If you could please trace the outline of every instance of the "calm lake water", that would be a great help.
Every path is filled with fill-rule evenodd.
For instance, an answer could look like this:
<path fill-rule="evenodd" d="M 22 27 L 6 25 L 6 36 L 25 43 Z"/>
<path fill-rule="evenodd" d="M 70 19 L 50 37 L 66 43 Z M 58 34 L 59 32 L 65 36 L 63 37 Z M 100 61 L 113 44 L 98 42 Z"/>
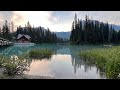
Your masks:
<path fill-rule="evenodd" d="M 91 66 L 87 64 L 84 60 L 80 59 L 79 55 L 78 57 L 78 52 L 81 51 L 82 51 L 95 48 L 104 48 L 103 46 L 93 45 L 80 45 L 78 46 L 74 45 L 50 44 L 38 44 L 34 46 L 24 47 L 19 47 L 13 46 L 4 48 L 0 48 L 0 53 L 8 56 L 15 55 L 19 55 L 23 53 L 29 52 L 31 49 L 36 48 L 48 48 L 54 50 L 55 54 L 49 59 L 36 60 L 32 60 L 30 64 L 30 71 L 25 73 L 31 75 L 35 75 L 50 76 L 55 78 L 56 79 L 104 79 L 106 78 L 104 74 L 104 72 L 100 72 L 98 68 L 95 66 Z"/>

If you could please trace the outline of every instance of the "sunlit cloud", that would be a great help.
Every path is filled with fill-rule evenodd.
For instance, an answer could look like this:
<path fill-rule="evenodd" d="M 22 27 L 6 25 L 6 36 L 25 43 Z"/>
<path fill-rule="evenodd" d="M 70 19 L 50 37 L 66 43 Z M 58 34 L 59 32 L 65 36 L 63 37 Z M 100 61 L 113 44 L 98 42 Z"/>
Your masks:
<path fill-rule="evenodd" d="M 79 18 L 80 19 L 84 20 L 86 14 L 92 19 L 101 21 L 106 22 L 108 21 L 108 23 L 113 24 L 120 25 L 120 11 L 0 11 L 0 26 L 2 27 L 3 23 L 4 25 L 5 20 L 9 20 L 7 21 L 9 22 L 13 21 L 15 25 L 15 27 L 19 26 L 20 25 L 24 27 L 27 22 L 29 21 L 32 26 L 34 25 L 36 27 L 41 26 L 45 28 L 49 28 L 52 31 L 58 31 L 56 32 L 63 31 L 69 31 L 71 30 L 71 26 L 72 22 L 74 19 L 74 15 L 76 12 Z"/>

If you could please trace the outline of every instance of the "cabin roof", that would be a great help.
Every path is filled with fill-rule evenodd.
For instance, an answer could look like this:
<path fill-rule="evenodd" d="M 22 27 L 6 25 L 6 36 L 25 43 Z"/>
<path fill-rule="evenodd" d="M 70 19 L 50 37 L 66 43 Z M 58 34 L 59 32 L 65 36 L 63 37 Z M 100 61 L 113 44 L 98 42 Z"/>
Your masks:
<path fill-rule="evenodd" d="M 28 35 L 22 34 L 18 34 L 17 40 L 18 39 L 19 39 L 24 36 L 26 38 L 29 40 L 31 37 Z"/>

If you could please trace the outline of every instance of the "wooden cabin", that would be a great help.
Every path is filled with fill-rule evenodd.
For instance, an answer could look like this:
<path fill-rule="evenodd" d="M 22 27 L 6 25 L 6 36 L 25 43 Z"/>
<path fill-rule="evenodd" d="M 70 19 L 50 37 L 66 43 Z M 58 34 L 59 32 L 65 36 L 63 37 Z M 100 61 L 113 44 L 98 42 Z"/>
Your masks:
<path fill-rule="evenodd" d="M 17 41 L 19 43 L 30 43 L 31 41 L 31 37 L 28 35 L 22 34 L 18 34 Z"/>

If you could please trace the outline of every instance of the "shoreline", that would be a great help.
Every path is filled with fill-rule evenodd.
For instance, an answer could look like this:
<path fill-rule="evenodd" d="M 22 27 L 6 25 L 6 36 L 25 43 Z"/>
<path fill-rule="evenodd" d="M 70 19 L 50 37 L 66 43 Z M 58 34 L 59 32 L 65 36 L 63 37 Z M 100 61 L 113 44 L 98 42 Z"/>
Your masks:
<path fill-rule="evenodd" d="M 54 78 L 47 76 L 42 76 L 30 75 L 25 74 L 19 75 L 10 76 L 2 74 L 0 74 L 0 79 L 54 79 Z"/>
<path fill-rule="evenodd" d="M 3 70 L 5 69 L 1 68 L 0 69 L 0 79 L 55 79 L 52 77 L 46 76 L 32 75 L 24 74 L 18 75 L 14 75 L 10 76 L 5 74 L 3 74 Z"/>

